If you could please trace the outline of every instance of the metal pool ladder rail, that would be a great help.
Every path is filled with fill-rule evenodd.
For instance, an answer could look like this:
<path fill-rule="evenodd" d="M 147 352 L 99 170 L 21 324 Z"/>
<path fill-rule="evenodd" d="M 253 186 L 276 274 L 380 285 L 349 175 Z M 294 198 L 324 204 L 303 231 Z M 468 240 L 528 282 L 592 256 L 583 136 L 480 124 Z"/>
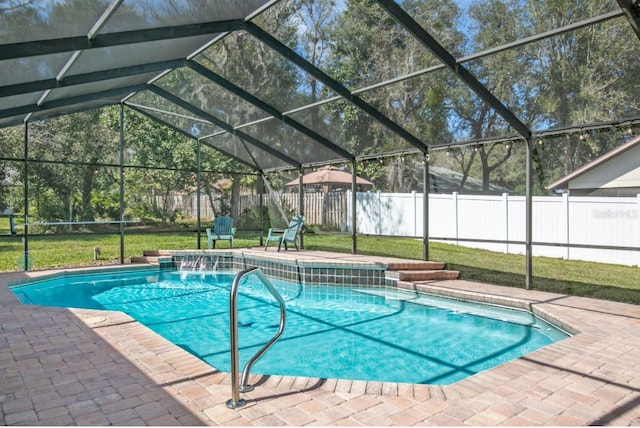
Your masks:
<path fill-rule="evenodd" d="M 240 392 L 248 392 L 253 390 L 253 385 L 247 385 L 250 370 L 253 365 L 278 339 L 282 334 L 284 330 L 286 318 L 285 307 L 285 303 L 282 297 L 260 269 L 255 267 L 244 270 L 236 274 L 231 285 L 230 298 L 230 329 L 231 351 L 231 368 L 232 398 L 225 403 L 228 408 L 235 408 L 245 406 L 245 400 L 239 398 Z M 238 333 L 237 312 L 237 293 L 240 281 L 244 276 L 249 274 L 255 274 L 280 305 L 280 321 L 279 328 L 275 336 L 256 353 L 246 364 L 242 374 L 242 379 L 239 383 Z"/>

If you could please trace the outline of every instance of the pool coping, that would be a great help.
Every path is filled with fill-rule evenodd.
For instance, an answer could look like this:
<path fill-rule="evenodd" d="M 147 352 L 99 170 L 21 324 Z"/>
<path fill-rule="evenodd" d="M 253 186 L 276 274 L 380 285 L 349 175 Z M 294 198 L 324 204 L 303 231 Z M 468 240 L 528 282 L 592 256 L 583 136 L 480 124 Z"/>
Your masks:
<path fill-rule="evenodd" d="M 597 422 L 631 424 L 640 422 L 640 406 L 628 406 L 640 402 L 640 321 L 640 307 L 633 305 L 455 280 L 398 283 L 403 288 L 497 304 L 525 307 L 572 332 L 574 336 L 555 343 L 526 356 L 470 377 L 451 385 L 436 386 L 279 376 L 252 375 L 251 382 L 259 385 L 253 392 L 242 394 L 252 404 L 240 410 L 227 410 L 223 405 L 230 396 L 229 375 L 217 371 L 179 347 L 170 343 L 123 313 L 104 311 L 46 308 L 27 308 L 20 304 L 6 285 L 20 278 L 41 276 L 47 272 L 0 274 L 0 307 L 3 313 L 10 312 L 16 323 L 22 316 L 33 317 L 33 311 L 55 317 L 64 316 L 88 328 L 139 370 L 188 409 L 185 420 L 207 424 L 250 423 L 272 425 L 281 423 L 300 425 L 309 423 L 332 424 L 407 425 L 416 416 L 416 423 L 442 424 L 513 425 L 579 425 Z M 391 415 L 380 414 L 372 419 L 371 408 L 357 409 L 366 402 L 389 403 L 400 407 Z M 5 412 L 6 403 L 14 402 L 19 394 L 10 392 L 0 396 L 5 422 L 12 413 Z M 292 252 L 269 256 L 292 259 L 297 255 Z M 331 257 L 334 253 L 305 252 L 322 258 Z M 367 263 L 383 263 L 366 256 Z M 188 396 L 198 390 L 198 399 Z M 334 401 L 342 410 L 332 410 Z M 357 256 L 337 256 L 349 260 Z M 348 416 L 339 419 L 341 412 Z"/>

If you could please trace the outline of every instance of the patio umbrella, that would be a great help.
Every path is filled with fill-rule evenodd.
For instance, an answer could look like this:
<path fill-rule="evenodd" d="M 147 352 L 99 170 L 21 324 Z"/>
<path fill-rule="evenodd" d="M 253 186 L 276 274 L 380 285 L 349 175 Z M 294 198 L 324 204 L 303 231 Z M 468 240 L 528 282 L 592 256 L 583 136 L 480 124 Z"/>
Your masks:
<path fill-rule="evenodd" d="M 302 176 L 304 186 L 323 186 L 326 192 L 329 187 L 336 187 L 343 188 L 351 186 L 352 182 L 352 174 L 347 172 L 336 169 L 330 166 L 309 173 Z M 356 185 L 366 190 L 373 187 L 373 183 L 361 177 L 356 177 Z M 289 187 L 299 186 L 299 179 L 297 178 L 285 184 Z"/>

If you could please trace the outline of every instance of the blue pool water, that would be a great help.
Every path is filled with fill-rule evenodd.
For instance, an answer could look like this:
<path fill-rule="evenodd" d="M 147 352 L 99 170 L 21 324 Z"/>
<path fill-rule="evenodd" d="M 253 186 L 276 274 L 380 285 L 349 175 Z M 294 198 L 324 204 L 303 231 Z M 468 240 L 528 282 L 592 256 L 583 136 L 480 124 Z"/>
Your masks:
<path fill-rule="evenodd" d="M 379 288 L 362 288 L 346 286 L 305 286 L 274 279 L 272 283 L 286 300 L 287 322 L 283 337 L 253 366 L 252 373 L 263 374 L 434 384 L 448 384 L 529 353 L 566 337 L 564 333 L 526 312 L 421 295 L 412 292 Z M 229 292 L 234 272 L 225 272 L 191 275 L 161 271 L 137 272 L 64 277 L 11 288 L 22 303 L 52 306 L 116 310 L 122 311 L 221 371 L 230 371 L 229 322 Z M 279 322 L 279 307 L 254 275 L 248 275 L 240 283 L 238 298 L 240 368 L 276 333 Z"/>

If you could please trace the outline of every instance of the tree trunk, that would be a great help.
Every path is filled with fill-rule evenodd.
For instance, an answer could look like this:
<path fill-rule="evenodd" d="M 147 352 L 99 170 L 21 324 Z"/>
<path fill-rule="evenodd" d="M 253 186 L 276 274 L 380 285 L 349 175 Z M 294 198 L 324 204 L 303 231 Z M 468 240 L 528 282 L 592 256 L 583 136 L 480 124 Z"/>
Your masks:
<path fill-rule="evenodd" d="M 81 205 L 82 203 L 81 212 L 81 221 L 94 221 L 94 215 L 91 202 L 91 194 L 93 186 L 94 174 L 94 166 L 90 166 L 85 168 L 83 176 L 82 190 Z"/>
<path fill-rule="evenodd" d="M 73 198 L 71 193 L 69 193 L 64 196 L 65 205 L 67 206 L 68 212 L 68 222 L 73 222 Z M 74 225 L 69 224 L 67 228 L 70 233 L 74 229 Z"/>
<path fill-rule="evenodd" d="M 234 177 L 232 180 L 231 204 L 231 217 L 237 222 L 239 219 L 240 211 L 239 213 L 240 193 L 240 181 L 238 177 Z"/>
<path fill-rule="evenodd" d="M 213 214 L 213 217 L 217 216 L 214 197 L 214 191 L 212 187 L 210 186 L 208 182 L 205 182 L 202 187 L 202 189 L 207 196 L 208 197 L 209 205 Z"/>
<path fill-rule="evenodd" d="M 488 193 L 490 188 L 490 174 L 491 170 L 488 164 L 488 155 L 485 151 L 484 146 L 480 148 L 480 156 L 482 167 L 482 181 L 483 193 Z"/>

